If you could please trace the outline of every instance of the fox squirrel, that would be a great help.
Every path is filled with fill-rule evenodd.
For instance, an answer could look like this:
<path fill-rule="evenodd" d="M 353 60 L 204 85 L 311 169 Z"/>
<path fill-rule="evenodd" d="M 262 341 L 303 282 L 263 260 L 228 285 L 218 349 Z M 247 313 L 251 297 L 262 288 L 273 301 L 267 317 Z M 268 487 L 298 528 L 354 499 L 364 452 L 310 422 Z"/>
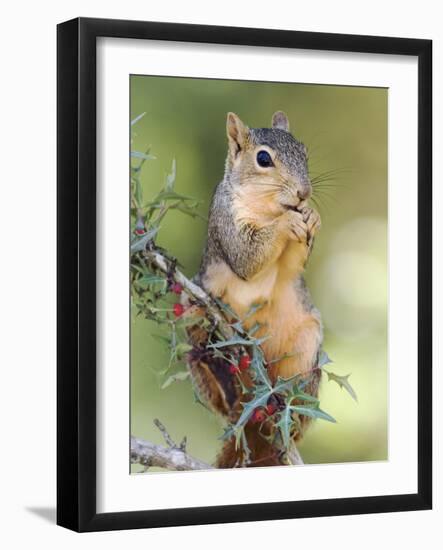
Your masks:
<path fill-rule="evenodd" d="M 323 336 L 320 313 L 313 305 L 302 275 L 313 245 L 314 237 L 321 225 L 319 213 L 306 205 L 312 191 L 307 166 L 307 152 L 305 146 L 291 135 L 287 116 L 279 110 L 272 116 L 272 128 L 248 128 L 235 113 L 227 113 L 228 151 L 223 179 L 216 188 L 210 209 L 207 241 L 199 272 L 195 279 L 209 294 L 222 300 L 241 318 L 247 317 L 243 324 L 247 329 L 259 323 L 260 327 L 256 337 L 268 335 L 262 346 L 270 377 L 273 382 L 279 377 L 288 378 L 298 374 L 311 376 L 309 384 L 305 391 L 317 396 L 321 370 L 311 371 L 317 364 Z M 192 377 L 199 393 L 213 410 L 232 421 L 240 415 L 242 397 L 225 365 L 214 358 L 205 360 L 204 353 L 190 361 Z M 272 446 L 253 423 L 246 425 L 245 433 L 251 453 L 249 466 L 277 465 L 281 463 L 273 451 Z M 233 438 L 226 441 L 215 465 L 221 469 L 239 466 L 239 452 Z M 191 340 L 204 348 L 203 339 L 191 331 Z M 253 304 L 265 304 L 252 315 L 247 316 Z M 310 419 L 304 417 L 301 424 L 304 429 Z M 240 373 L 247 385 L 247 373 Z M 302 433 L 296 433 L 295 439 L 301 438 Z"/>

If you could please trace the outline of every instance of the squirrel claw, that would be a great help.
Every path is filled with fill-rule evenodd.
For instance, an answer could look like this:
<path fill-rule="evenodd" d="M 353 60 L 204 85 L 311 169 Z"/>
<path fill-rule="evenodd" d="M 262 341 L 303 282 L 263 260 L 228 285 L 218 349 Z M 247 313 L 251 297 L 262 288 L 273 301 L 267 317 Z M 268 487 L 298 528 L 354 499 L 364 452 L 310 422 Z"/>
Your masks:
<path fill-rule="evenodd" d="M 303 218 L 303 214 L 299 212 L 294 211 L 290 211 L 289 224 L 290 229 L 291 233 L 293 239 L 298 241 L 302 243 L 307 241 L 308 230 L 307 225 Z"/>
<path fill-rule="evenodd" d="M 312 239 L 321 226 L 321 219 L 319 214 L 316 210 L 306 207 L 302 209 L 303 219 L 306 224 L 307 228 L 307 232 L 309 239 Z"/>

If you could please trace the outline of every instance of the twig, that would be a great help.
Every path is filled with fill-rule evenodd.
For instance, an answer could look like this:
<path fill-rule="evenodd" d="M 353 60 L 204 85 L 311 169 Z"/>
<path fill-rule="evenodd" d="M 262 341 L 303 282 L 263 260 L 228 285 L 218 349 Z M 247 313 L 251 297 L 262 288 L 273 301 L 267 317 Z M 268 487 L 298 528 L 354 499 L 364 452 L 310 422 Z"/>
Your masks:
<path fill-rule="evenodd" d="M 154 419 L 154 423 L 156 426 L 161 432 L 168 446 L 169 447 L 173 447 L 175 449 L 176 445 L 167 431 L 164 425 L 158 419 Z"/>
<path fill-rule="evenodd" d="M 295 444 L 292 441 L 290 449 L 287 452 L 288 461 L 290 465 L 304 465 L 304 462 Z"/>
<path fill-rule="evenodd" d="M 213 467 L 191 456 L 186 453 L 186 436 L 182 441 L 179 446 L 177 446 L 162 423 L 158 419 L 154 419 L 154 423 L 161 432 L 166 442 L 167 447 L 163 447 L 133 436 L 131 436 L 131 463 L 143 465 L 146 469 L 153 466 L 171 470 L 179 471 L 190 470 L 204 470 L 213 469 Z"/>

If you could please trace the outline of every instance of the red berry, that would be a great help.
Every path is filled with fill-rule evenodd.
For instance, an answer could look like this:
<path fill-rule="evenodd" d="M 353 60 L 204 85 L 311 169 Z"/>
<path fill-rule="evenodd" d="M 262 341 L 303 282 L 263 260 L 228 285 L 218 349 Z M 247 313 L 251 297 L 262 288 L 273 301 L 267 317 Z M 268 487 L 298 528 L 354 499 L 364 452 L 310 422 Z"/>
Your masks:
<path fill-rule="evenodd" d="M 141 236 L 139 235 L 143 235 L 145 234 L 145 230 L 142 228 L 136 228 L 134 231 L 135 234 Z"/>
<path fill-rule="evenodd" d="M 239 373 L 240 371 L 238 367 L 232 364 L 229 365 L 229 370 L 230 374 L 234 375 L 235 374 Z"/>
<path fill-rule="evenodd" d="M 256 408 L 258 409 L 255 409 L 251 417 L 252 422 L 256 423 L 263 422 L 266 418 L 266 416 L 264 410 L 262 409 Z"/>
<path fill-rule="evenodd" d="M 240 358 L 239 362 L 239 366 L 238 364 L 240 370 L 243 371 L 247 370 L 249 368 L 251 361 L 250 357 L 247 355 L 242 355 Z"/>
<path fill-rule="evenodd" d="M 175 303 L 173 307 L 173 312 L 176 317 L 180 317 L 184 312 L 185 310 L 184 306 L 180 303 Z"/>
<path fill-rule="evenodd" d="M 183 290 L 183 286 L 179 283 L 173 283 L 170 288 L 171 292 L 175 293 L 175 294 L 179 295 L 181 294 Z"/>
<path fill-rule="evenodd" d="M 272 415 L 276 412 L 277 408 L 277 406 L 273 403 L 269 403 L 266 407 L 266 411 L 268 415 Z"/>

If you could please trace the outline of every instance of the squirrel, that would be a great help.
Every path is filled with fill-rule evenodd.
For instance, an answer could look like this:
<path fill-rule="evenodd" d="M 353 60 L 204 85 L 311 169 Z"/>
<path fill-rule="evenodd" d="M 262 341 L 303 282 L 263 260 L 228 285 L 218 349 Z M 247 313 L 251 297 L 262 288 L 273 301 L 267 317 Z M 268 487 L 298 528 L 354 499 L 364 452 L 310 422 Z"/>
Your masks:
<path fill-rule="evenodd" d="M 313 191 L 308 172 L 306 147 L 290 133 L 288 118 L 281 110 L 272 115 L 272 128 L 248 128 L 235 113 L 228 113 L 226 126 L 228 146 L 224 177 L 215 190 L 209 212 L 207 240 L 198 274 L 194 279 L 212 296 L 221 300 L 240 318 L 246 318 L 244 325 L 247 329 L 259 324 L 258 337 L 268 335 L 261 345 L 271 381 L 301 375 L 311 380 L 304 391 L 317 396 L 321 370 L 316 368 L 323 338 L 322 320 L 319 311 L 314 307 L 303 277 L 303 273 L 312 249 L 315 236 L 321 225 L 320 214 L 306 205 Z M 242 396 L 222 361 L 205 359 L 204 354 L 190 360 L 191 375 L 197 390 L 212 410 L 235 422 L 241 411 Z M 251 453 L 247 466 L 263 466 L 281 464 L 272 447 L 251 421 L 246 427 L 245 433 Z M 232 437 L 226 441 L 216 460 L 216 468 L 236 468 L 240 463 L 239 452 Z M 193 343 L 204 347 L 204 336 L 190 332 Z M 308 417 L 302 417 L 300 422 L 303 429 L 294 435 L 295 441 L 300 438 L 309 421 Z M 261 308 L 251 315 L 251 305 L 261 303 Z M 240 373 L 247 385 L 247 373 Z"/>

